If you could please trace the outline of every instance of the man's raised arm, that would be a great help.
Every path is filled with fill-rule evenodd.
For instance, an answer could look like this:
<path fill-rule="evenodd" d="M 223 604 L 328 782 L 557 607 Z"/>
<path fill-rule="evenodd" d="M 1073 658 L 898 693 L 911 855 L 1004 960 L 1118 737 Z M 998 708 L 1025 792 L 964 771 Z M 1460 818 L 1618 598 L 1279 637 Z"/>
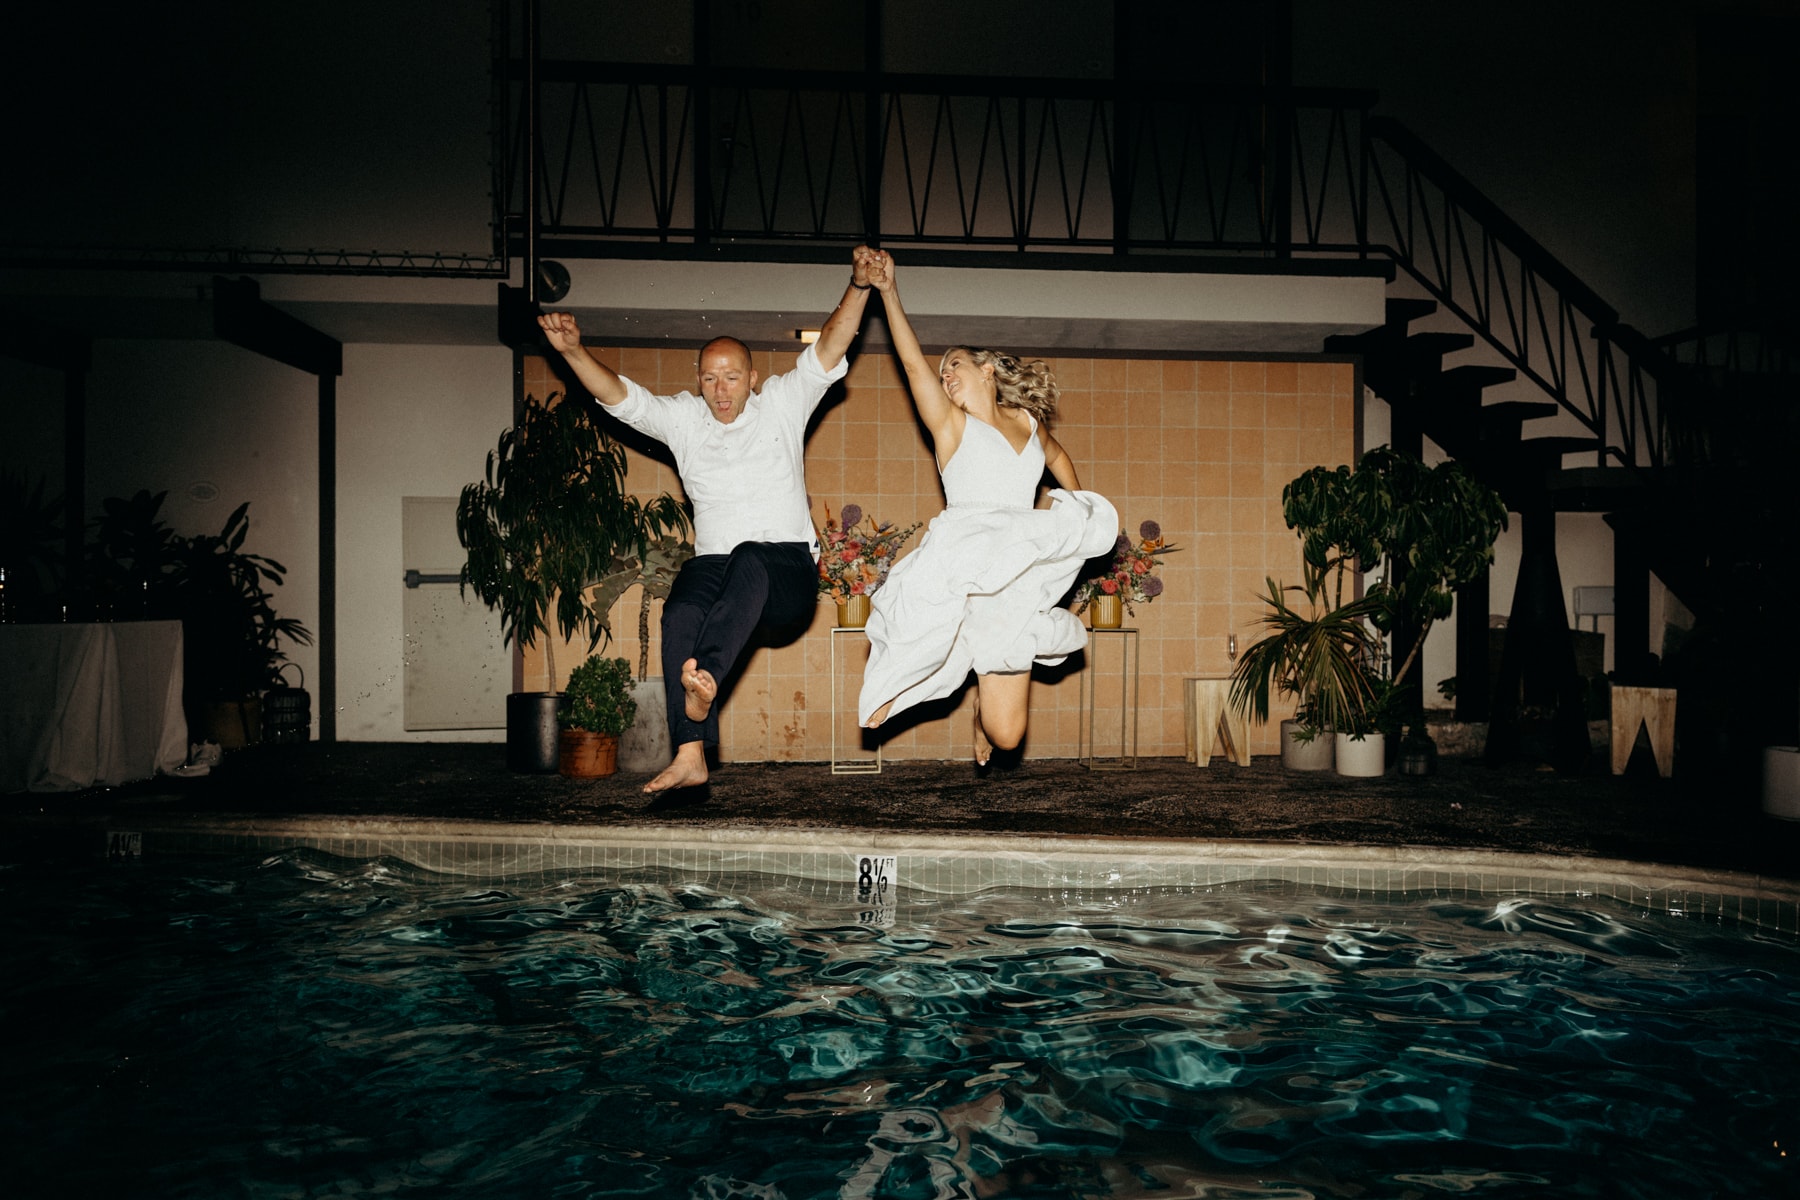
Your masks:
<path fill-rule="evenodd" d="M 553 312 L 540 315 L 538 321 L 551 347 L 561 353 L 583 386 L 602 404 L 611 407 L 623 402 L 627 396 L 626 388 L 618 375 L 593 356 L 582 343 L 579 328 L 573 315 L 566 312 Z"/>
<path fill-rule="evenodd" d="M 868 258 L 871 252 L 864 246 L 857 246 L 853 252 L 853 273 L 844 295 L 823 326 L 815 348 L 815 354 L 821 366 L 828 371 L 834 369 L 848 351 L 860 327 L 871 288 L 868 276 Z"/>

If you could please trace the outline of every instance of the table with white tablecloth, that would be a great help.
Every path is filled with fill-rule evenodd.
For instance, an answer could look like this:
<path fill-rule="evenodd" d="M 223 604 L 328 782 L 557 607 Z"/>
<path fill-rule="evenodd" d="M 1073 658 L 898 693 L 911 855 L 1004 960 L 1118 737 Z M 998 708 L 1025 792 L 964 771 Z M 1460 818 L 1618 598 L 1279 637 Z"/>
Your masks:
<path fill-rule="evenodd" d="M 88 624 L 0 624 L 0 792 L 56 792 L 117 785 L 184 766 L 188 754 L 187 729 L 183 706 L 183 634 L 179 620 Z"/>

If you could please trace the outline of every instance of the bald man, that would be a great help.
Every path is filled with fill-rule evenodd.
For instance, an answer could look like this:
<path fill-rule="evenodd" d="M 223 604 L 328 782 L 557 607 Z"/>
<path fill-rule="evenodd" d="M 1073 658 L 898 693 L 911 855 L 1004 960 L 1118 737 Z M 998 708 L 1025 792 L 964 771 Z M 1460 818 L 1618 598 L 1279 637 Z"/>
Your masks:
<path fill-rule="evenodd" d="M 545 314 L 538 319 L 552 347 L 560 352 L 584 387 L 617 419 L 669 446 L 694 514 L 696 554 L 680 571 L 662 611 L 662 656 L 673 761 L 643 789 L 655 794 L 708 781 L 707 748 L 718 744 L 717 690 L 759 628 L 802 622 L 817 603 L 817 543 L 803 471 L 805 427 L 829 388 L 847 372 L 845 356 L 860 326 L 869 293 L 866 248 L 856 248 L 851 281 L 815 343 L 801 353 L 794 369 L 759 384 L 749 349 L 735 338 L 719 337 L 702 346 L 697 359 L 697 391 L 659 397 L 598 361 L 583 344 L 576 319 L 564 311 Z"/>

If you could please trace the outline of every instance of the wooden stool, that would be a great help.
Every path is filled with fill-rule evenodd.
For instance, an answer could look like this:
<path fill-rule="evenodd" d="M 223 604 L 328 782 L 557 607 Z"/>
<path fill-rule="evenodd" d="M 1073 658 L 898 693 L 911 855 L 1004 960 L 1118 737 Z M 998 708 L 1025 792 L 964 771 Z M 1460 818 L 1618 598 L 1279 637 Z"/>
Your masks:
<path fill-rule="evenodd" d="M 1230 679 L 1228 675 L 1187 677 L 1183 683 L 1186 743 L 1186 760 L 1202 767 L 1208 766 L 1215 743 L 1222 745 L 1225 758 L 1243 767 L 1251 764 L 1248 715 L 1234 711 L 1229 704 Z"/>
<path fill-rule="evenodd" d="M 1667 778 L 1672 773 L 1677 691 L 1673 689 L 1614 685 L 1611 689 L 1610 745 L 1612 774 L 1624 773 L 1641 725 L 1646 729 L 1654 761 L 1661 776 Z"/>

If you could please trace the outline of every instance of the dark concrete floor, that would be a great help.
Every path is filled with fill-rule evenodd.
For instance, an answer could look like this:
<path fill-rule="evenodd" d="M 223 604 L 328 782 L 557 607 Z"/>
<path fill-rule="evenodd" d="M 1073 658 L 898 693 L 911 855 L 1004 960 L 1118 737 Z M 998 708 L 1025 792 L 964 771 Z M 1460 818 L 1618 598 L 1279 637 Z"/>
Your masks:
<path fill-rule="evenodd" d="M 1700 775 L 1661 780 L 1641 757 L 1620 777 L 1597 761 L 1582 773 L 1562 774 L 1527 762 L 1490 767 L 1478 760 L 1441 757 L 1436 774 L 1359 780 L 1285 770 L 1276 758 L 1258 758 L 1247 768 L 1214 761 L 1204 770 L 1179 759 L 1140 759 L 1133 771 L 1093 771 L 1072 760 L 1035 760 L 978 780 L 968 763 L 889 762 L 880 774 L 833 774 L 825 763 L 725 763 L 702 794 L 651 799 L 641 793 L 646 774 L 623 773 L 591 782 L 510 772 L 498 744 L 306 743 L 235 750 L 205 778 L 159 778 L 83 794 L 15 795 L 0 800 L 0 830 L 103 823 L 151 809 L 164 818 L 182 814 L 311 815 L 566 825 L 903 830 L 993 837 L 1022 834 L 1463 848 L 1623 859 L 1800 879 L 1800 825 L 1762 814 L 1756 781 Z"/>

